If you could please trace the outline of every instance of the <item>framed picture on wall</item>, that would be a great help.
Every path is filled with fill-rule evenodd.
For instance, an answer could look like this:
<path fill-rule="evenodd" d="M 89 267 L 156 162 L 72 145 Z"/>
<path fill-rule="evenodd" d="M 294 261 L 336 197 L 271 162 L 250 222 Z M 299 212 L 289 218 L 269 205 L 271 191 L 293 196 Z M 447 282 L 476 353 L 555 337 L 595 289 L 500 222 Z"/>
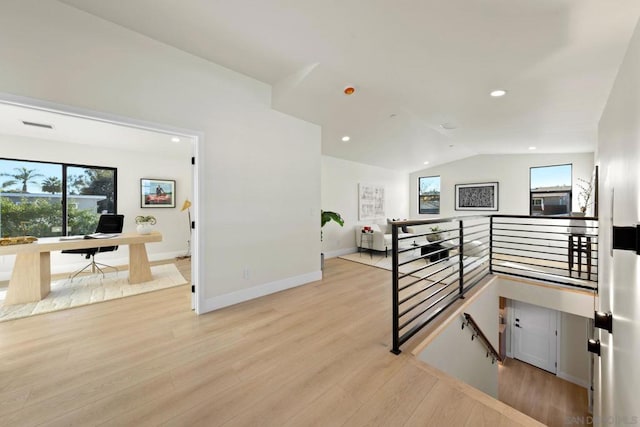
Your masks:
<path fill-rule="evenodd" d="M 498 211 L 498 182 L 490 182 L 486 183 L 466 184 L 455 184 L 455 210 L 464 210 L 473 211 L 477 210 L 488 211 Z"/>
<path fill-rule="evenodd" d="M 142 178 L 141 180 L 141 208 L 175 208 L 175 180 L 152 179 Z"/>
<path fill-rule="evenodd" d="M 372 220 L 386 217 L 385 216 L 385 191 L 384 186 L 360 183 L 358 187 L 358 196 L 359 202 L 358 206 L 359 218 L 360 221 Z"/>

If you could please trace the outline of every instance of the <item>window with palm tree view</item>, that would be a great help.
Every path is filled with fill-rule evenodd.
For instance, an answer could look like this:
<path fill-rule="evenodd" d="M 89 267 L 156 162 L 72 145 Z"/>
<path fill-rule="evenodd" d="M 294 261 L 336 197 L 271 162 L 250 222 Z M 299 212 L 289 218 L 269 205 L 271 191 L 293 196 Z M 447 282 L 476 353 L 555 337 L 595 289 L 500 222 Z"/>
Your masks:
<path fill-rule="evenodd" d="M 100 215 L 104 213 L 117 213 L 116 194 L 117 169 L 106 167 L 78 165 L 9 159 L 0 159 L 0 237 L 10 237 L 28 235 L 39 237 L 88 234 L 94 232 Z"/>

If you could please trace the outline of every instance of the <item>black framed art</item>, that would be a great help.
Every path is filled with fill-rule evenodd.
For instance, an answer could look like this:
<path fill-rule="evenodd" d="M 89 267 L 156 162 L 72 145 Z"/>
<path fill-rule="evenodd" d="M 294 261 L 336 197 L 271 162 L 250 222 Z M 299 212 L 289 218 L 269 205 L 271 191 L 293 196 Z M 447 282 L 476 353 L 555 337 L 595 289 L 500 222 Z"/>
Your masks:
<path fill-rule="evenodd" d="M 484 211 L 498 211 L 498 182 L 489 182 L 487 183 L 459 184 L 455 184 L 455 210 Z"/>

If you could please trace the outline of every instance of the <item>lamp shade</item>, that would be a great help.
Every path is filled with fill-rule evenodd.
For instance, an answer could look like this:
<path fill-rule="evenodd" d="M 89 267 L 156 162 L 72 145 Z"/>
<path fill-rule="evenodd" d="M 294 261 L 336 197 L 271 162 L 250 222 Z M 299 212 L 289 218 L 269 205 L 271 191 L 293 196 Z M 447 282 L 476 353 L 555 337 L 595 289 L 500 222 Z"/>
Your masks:
<path fill-rule="evenodd" d="M 191 207 L 192 204 L 189 199 L 185 199 L 185 200 L 182 206 L 181 211 L 184 211 Z"/>

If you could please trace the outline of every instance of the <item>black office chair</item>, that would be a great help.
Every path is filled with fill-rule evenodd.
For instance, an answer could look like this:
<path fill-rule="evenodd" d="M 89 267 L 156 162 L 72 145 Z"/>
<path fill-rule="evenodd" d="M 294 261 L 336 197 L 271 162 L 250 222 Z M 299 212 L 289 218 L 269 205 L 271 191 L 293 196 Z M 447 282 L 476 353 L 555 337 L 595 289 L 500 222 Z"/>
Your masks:
<path fill-rule="evenodd" d="M 84 255 L 86 259 L 91 259 L 90 263 L 81 269 L 73 273 L 69 277 L 72 279 L 89 268 L 91 266 L 91 272 L 94 273 L 98 270 L 104 278 L 103 268 L 111 268 L 117 271 L 119 270 L 115 267 L 96 262 L 94 257 L 98 253 L 114 251 L 118 249 L 118 246 L 107 246 L 103 247 L 89 248 L 81 249 L 63 250 L 62 253 L 73 254 L 80 254 Z M 95 232 L 98 233 L 121 233 L 123 228 L 124 219 L 124 215 L 104 214 L 100 216 Z"/>

